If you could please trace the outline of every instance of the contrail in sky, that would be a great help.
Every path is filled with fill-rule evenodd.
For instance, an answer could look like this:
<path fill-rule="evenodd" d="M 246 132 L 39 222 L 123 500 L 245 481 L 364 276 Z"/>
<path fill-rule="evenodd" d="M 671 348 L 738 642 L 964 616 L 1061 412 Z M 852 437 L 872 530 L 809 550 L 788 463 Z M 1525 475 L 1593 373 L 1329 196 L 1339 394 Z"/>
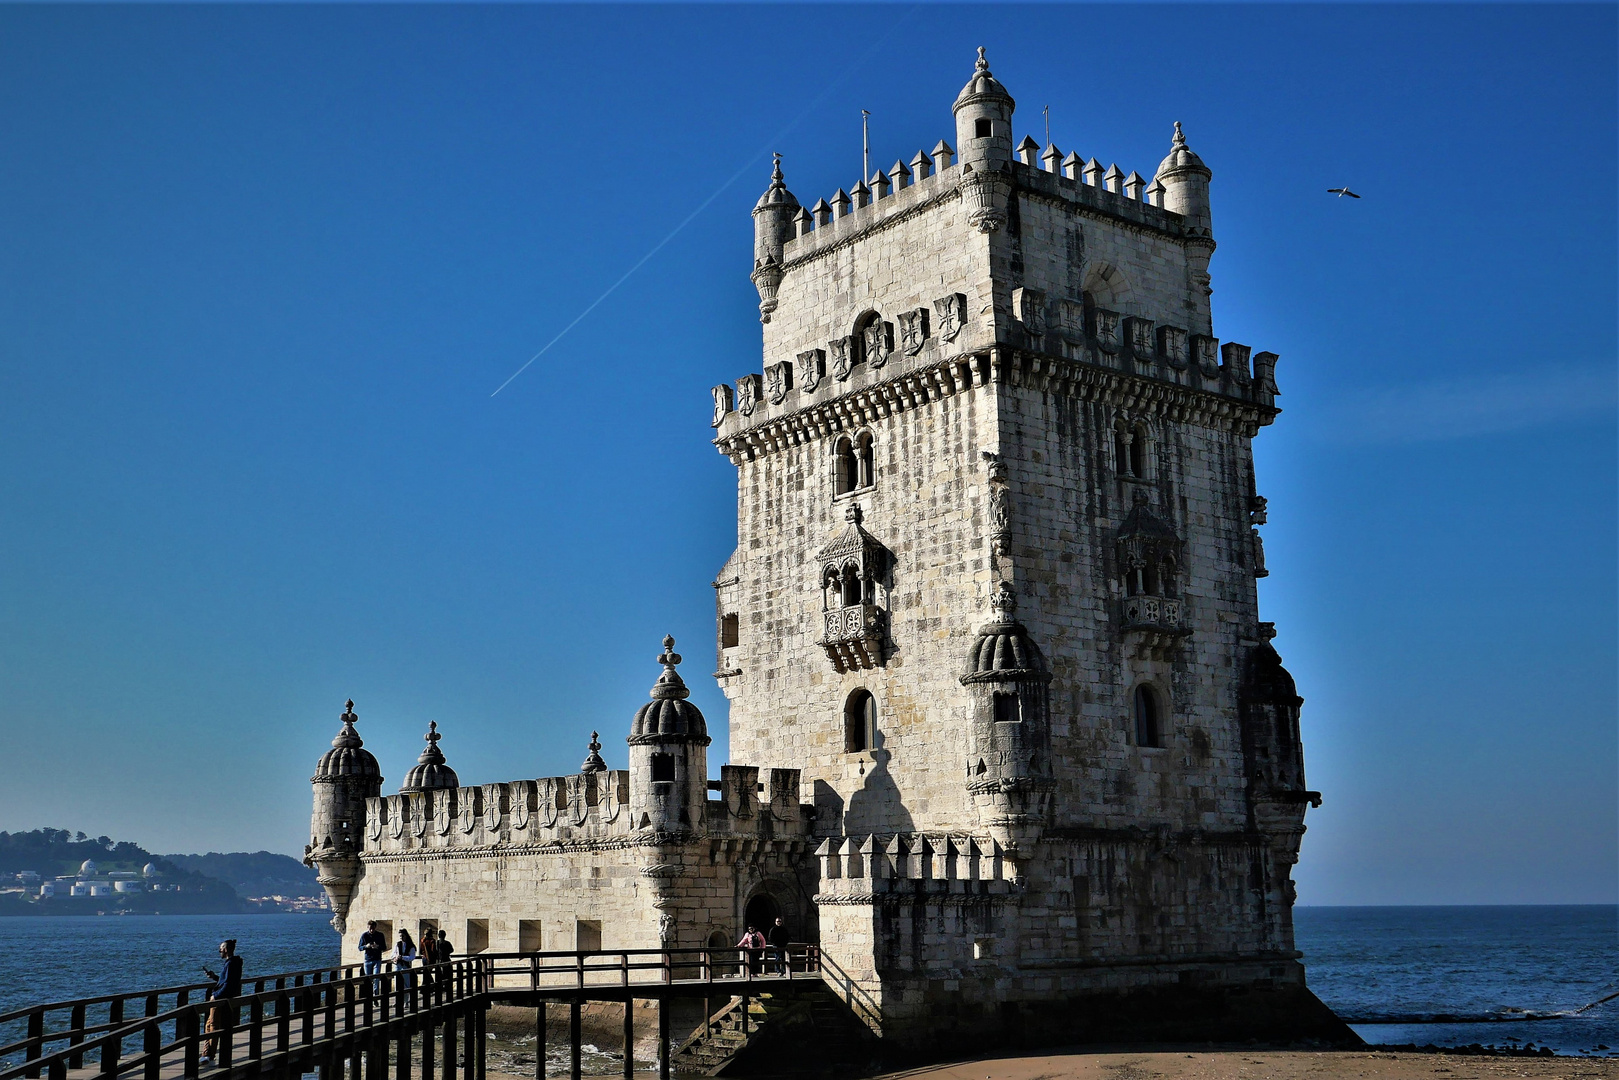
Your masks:
<path fill-rule="evenodd" d="M 766 146 L 749 159 L 705 200 L 676 226 L 500 385 L 489 397 L 496 396 L 583 320 L 740 178 L 754 167 L 759 160 L 772 152 L 784 136 L 801 123 L 839 85 L 858 68 L 923 4 L 918 3 L 907 10 L 884 34 L 879 37 L 794 118 L 774 135 Z"/>

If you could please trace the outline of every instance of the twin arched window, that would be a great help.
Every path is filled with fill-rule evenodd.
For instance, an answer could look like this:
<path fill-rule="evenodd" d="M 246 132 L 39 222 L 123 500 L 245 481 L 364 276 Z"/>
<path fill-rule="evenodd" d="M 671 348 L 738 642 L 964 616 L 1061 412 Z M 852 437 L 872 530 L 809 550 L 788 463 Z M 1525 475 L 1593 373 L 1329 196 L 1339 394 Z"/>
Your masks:
<path fill-rule="evenodd" d="M 1139 684 L 1134 691 L 1134 720 L 1136 745 L 1144 747 L 1162 747 L 1161 716 L 1156 692 L 1148 684 Z"/>
<path fill-rule="evenodd" d="M 1176 594 L 1175 587 L 1175 560 L 1165 557 L 1160 559 L 1149 559 L 1127 567 L 1125 574 L 1126 596 L 1152 596 L 1173 598 Z"/>
<path fill-rule="evenodd" d="M 1114 465 L 1117 476 L 1145 480 L 1148 476 L 1150 439 L 1145 424 L 1130 426 L 1121 423 L 1114 430 Z"/>
<path fill-rule="evenodd" d="M 875 699 L 870 692 L 862 688 L 852 692 L 846 702 L 844 713 L 845 752 L 854 753 L 867 751 L 876 748 L 877 726 Z"/>
<path fill-rule="evenodd" d="M 848 436 L 840 436 L 834 446 L 834 493 L 840 495 L 871 486 L 875 483 L 874 441 L 870 432 L 863 431 L 852 439 Z"/>
<path fill-rule="evenodd" d="M 860 570 L 856 563 L 848 562 L 841 567 L 833 566 L 827 568 L 823 585 L 824 591 L 823 610 L 852 607 L 865 603 L 875 603 L 875 581 L 861 576 Z"/>

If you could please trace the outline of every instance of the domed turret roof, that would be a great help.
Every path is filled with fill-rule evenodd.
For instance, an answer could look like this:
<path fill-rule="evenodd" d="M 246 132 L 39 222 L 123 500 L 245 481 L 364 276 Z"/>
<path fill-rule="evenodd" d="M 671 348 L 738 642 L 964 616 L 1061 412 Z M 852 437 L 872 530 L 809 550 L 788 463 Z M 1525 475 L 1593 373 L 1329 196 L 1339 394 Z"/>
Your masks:
<path fill-rule="evenodd" d="M 429 730 L 426 734 L 427 746 L 419 756 L 417 765 L 410 770 L 399 790 L 403 792 L 432 790 L 460 787 L 458 777 L 454 770 L 448 766 L 444 755 L 437 745 L 442 736 L 436 731 L 436 722 L 430 722 Z"/>
<path fill-rule="evenodd" d="M 1179 120 L 1174 123 L 1174 133 L 1171 151 L 1160 163 L 1154 177 L 1161 180 L 1165 176 L 1188 172 L 1202 173 L 1206 178 L 1213 175 L 1201 158 L 1188 147 Z"/>
<path fill-rule="evenodd" d="M 382 777 L 377 760 L 371 753 L 363 749 L 363 742 L 355 727 L 357 716 L 353 711 L 353 700 L 348 700 L 342 715 L 343 728 L 332 742 L 332 748 L 319 761 L 313 781 L 334 781 L 346 779 L 374 779 L 380 784 Z"/>
<path fill-rule="evenodd" d="M 771 182 L 756 204 L 755 211 L 776 205 L 791 210 L 799 209 L 800 205 L 797 199 L 786 187 L 781 166 L 781 154 L 775 154 Z"/>
<path fill-rule="evenodd" d="M 959 109 L 965 105 L 985 100 L 1004 100 L 1010 106 L 1015 105 L 1014 99 L 1005 88 L 991 73 L 988 67 L 984 47 L 980 46 L 974 72 L 956 99 L 952 109 Z"/>
<path fill-rule="evenodd" d="M 995 615 L 990 623 L 981 628 L 969 651 L 967 670 L 961 682 L 1010 681 L 1049 678 L 1042 654 L 1021 623 L 1014 620 L 1015 597 L 1009 584 L 1003 581 L 998 586 L 993 602 Z"/>
<path fill-rule="evenodd" d="M 706 723 L 699 709 L 687 700 L 690 692 L 675 669 L 683 657 L 673 651 L 674 640 L 671 635 L 663 639 L 664 651 L 656 660 L 665 667 L 650 693 L 652 700 L 636 713 L 628 741 L 630 745 L 669 741 L 684 741 L 707 747 L 711 741 L 706 731 Z"/>

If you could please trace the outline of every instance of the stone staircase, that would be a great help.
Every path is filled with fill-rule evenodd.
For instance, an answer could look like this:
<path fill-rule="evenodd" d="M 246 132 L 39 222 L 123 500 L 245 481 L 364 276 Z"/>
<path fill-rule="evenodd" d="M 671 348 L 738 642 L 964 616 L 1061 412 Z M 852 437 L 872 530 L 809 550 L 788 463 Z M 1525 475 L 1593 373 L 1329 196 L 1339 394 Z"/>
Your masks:
<path fill-rule="evenodd" d="M 845 1077 L 868 1071 L 874 1063 L 875 1039 L 844 1002 L 822 983 L 798 984 L 791 995 L 763 992 L 746 998 L 735 997 L 711 1016 L 706 1029 L 700 1029 L 674 1051 L 671 1062 L 675 1072 L 711 1076 L 784 1075 Z M 743 1030 L 744 1000 L 747 1004 L 747 1031 Z"/>

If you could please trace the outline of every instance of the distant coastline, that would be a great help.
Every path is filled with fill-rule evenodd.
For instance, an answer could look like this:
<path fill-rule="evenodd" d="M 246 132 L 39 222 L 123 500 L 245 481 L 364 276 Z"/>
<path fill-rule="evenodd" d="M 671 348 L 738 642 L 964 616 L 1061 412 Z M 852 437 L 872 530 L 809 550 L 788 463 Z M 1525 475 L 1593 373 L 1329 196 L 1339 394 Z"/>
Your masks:
<path fill-rule="evenodd" d="M 315 871 L 292 857 L 263 851 L 201 854 L 155 854 L 134 843 L 55 829 L 41 829 L 18 833 L 0 832 L 0 916 L 224 915 L 264 913 L 321 913 L 330 908 Z"/>

